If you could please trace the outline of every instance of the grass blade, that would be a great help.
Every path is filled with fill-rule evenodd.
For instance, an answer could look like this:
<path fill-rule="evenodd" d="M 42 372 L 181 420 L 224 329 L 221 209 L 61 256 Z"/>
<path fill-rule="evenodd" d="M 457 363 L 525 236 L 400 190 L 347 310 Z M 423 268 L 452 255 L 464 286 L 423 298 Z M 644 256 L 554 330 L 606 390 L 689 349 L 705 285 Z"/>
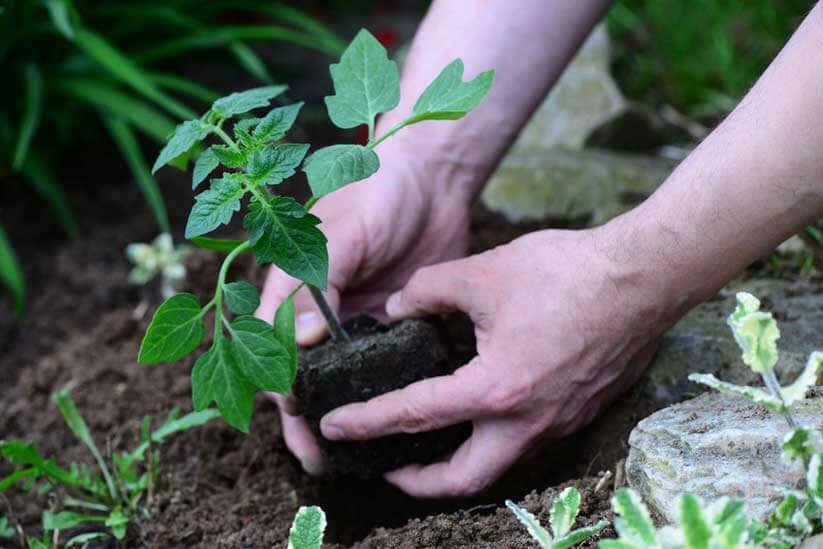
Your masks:
<path fill-rule="evenodd" d="M 103 38 L 95 33 L 85 29 L 81 29 L 76 32 L 76 42 L 82 50 L 114 77 L 170 112 L 184 119 L 196 118 L 197 114 L 184 105 L 160 91 L 151 81 L 141 68 Z"/>
<path fill-rule="evenodd" d="M 128 164 L 131 171 L 147 202 L 162 233 L 170 233 L 170 225 L 164 200 L 162 194 L 143 157 L 136 138 L 131 128 L 122 120 L 104 116 L 103 119 L 112 137 Z"/>
<path fill-rule="evenodd" d="M 212 103 L 221 96 L 216 92 L 191 80 L 176 76 L 172 74 L 160 72 L 147 72 L 150 79 L 157 85 L 175 92 L 184 94 L 208 104 Z"/>
<path fill-rule="evenodd" d="M 252 48 L 241 42 L 234 42 L 229 45 L 230 51 L 241 66 L 252 75 L 263 82 L 270 84 L 274 82 L 272 77 L 263 61 Z"/>
<path fill-rule="evenodd" d="M 113 479 L 103 458 L 93 439 L 87 424 L 78 410 L 73 400 L 70 398 L 68 390 L 64 390 L 53 393 L 52 400 L 57 406 L 63 416 L 66 423 L 78 439 L 85 444 L 92 454 L 96 461 L 106 482 L 110 497 L 114 500 L 118 499 Z"/>
<path fill-rule="evenodd" d="M 22 271 L 4 229 L 0 225 L 0 281 L 7 287 L 11 294 L 14 302 L 14 308 L 15 316 L 19 319 L 23 315 L 25 304 L 25 286 Z"/>
<path fill-rule="evenodd" d="M 27 64 L 24 70 L 24 74 L 26 86 L 25 91 L 25 106 L 13 160 L 13 170 L 18 172 L 24 163 L 31 143 L 41 119 L 43 102 L 43 84 L 41 72 L 36 64 Z"/>
<path fill-rule="evenodd" d="M 48 205 L 67 234 L 72 238 L 76 236 L 78 229 L 76 221 L 70 207 L 68 199 L 44 159 L 33 149 L 27 156 L 27 160 L 23 165 L 21 170 L 25 181 Z"/>
<path fill-rule="evenodd" d="M 61 86 L 71 95 L 77 99 L 91 106 L 115 117 L 122 119 L 160 143 L 164 143 L 175 127 L 175 123 L 166 116 L 144 102 L 106 83 L 92 79 L 73 78 L 62 81 Z"/>

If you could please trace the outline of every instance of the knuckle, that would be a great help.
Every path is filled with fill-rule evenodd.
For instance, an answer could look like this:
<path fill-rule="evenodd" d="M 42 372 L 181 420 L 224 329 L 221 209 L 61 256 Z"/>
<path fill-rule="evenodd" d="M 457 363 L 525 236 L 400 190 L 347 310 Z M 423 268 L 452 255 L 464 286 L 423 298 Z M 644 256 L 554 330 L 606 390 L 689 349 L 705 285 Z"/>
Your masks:
<path fill-rule="evenodd" d="M 403 407 L 403 411 L 397 423 L 399 429 L 404 433 L 418 433 L 427 429 L 429 422 L 429 417 L 421 407 L 412 402 L 406 402 Z"/>
<path fill-rule="evenodd" d="M 509 383 L 501 384 L 487 392 L 485 405 L 490 412 L 496 415 L 509 415 L 519 412 L 524 404 L 531 396 L 532 391 L 531 384 L 515 381 Z"/>

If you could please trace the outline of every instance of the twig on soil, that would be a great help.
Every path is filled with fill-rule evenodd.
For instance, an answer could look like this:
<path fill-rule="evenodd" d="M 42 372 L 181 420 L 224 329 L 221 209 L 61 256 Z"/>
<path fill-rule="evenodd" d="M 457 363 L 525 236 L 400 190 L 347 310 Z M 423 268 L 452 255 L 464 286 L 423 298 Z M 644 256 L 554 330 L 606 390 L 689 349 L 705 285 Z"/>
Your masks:
<path fill-rule="evenodd" d="M 15 529 L 18 535 L 19 540 L 21 547 L 26 547 L 26 541 L 25 534 L 23 530 L 19 520 L 8 498 L 4 494 L 0 493 L 0 498 L 3 502 L 7 510 L 9 516 L 13 521 L 15 525 Z"/>
<path fill-rule="evenodd" d="M 625 482 L 625 459 L 622 459 L 616 463 L 615 468 L 615 472 L 614 489 L 616 490 L 624 486 Z"/>

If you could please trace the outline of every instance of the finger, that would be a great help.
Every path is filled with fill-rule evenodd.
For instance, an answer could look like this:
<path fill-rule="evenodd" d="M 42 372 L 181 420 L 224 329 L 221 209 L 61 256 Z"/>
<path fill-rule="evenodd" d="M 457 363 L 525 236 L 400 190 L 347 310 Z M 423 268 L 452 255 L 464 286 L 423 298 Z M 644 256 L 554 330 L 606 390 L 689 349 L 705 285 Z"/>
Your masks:
<path fill-rule="evenodd" d="M 346 405 L 331 412 L 321 419 L 321 431 L 324 437 L 330 440 L 365 440 L 398 433 L 414 433 L 433 430 L 476 418 L 488 411 L 487 395 L 489 394 L 487 376 L 476 360 L 457 370 L 454 374 L 426 379 L 412 384 L 404 388 L 386 393 L 368 401 Z"/>
<path fill-rule="evenodd" d="M 288 399 L 282 395 L 274 393 L 268 393 L 277 403 L 280 413 L 282 431 L 285 443 L 294 456 L 299 460 L 304 471 L 311 475 L 317 476 L 322 474 L 324 464 L 321 452 L 314 436 L 303 417 L 290 414 L 287 410 Z"/>
<path fill-rule="evenodd" d="M 328 336 L 328 326 L 316 302 L 307 288 L 302 288 L 295 296 L 295 333 L 298 344 L 302 346 L 309 346 L 318 343 Z M 328 290 L 323 294 L 332 311 L 339 311 L 340 294 L 336 287 L 330 284 Z"/>
<path fill-rule="evenodd" d="M 471 314 L 473 293 L 467 277 L 468 273 L 468 258 L 420 268 L 414 273 L 404 288 L 390 296 L 386 304 L 386 312 L 391 319 L 398 319 L 444 313 L 458 310 Z"/>
<path fill-rule="evenodd" d="M 525 449 L 524 443 L 500 419 L 476 424 L 472 435 L 451 457 L 448 461 L 427 465 L 410 465 L 387 473 L 384 478 L 389 482 L 413 497 L 424 498 L 465 497 L 476 495 L 490 485 L 516 461 Z"/>

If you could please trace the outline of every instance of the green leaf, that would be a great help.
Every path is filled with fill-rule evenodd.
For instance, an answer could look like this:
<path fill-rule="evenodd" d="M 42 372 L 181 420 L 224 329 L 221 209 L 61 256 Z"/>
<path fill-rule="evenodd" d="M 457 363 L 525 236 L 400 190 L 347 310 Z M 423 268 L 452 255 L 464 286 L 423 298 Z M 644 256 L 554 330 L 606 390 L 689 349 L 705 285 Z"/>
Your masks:
<path fill-rule="evenodd" d="M 247 158 L 246 152 L 238 149 L 234 149 L 226 145 L 214 145 L 210 148 L 220 163 L 229 168 L 243 168 L 246 166 Z"/>
<path fill-rule="evenodd" d="M 25 285 L 22 271 L 10 243 L 2 226 L 0 226 L 0 281 L 9 291 L 14 301 L 14 308 L 15 314 L 19 319 L 23 315 L 25 304 Z"/>
<path fill-rule="evenodd" d="M 46 0 L 45 4 L 49 12 L 52 22 L 60 33 L 70 40 L 74 40 L 75 34 L 75 25 L 78 18 L 72 7 L 67 0 Z"/>
<path fill-rule="evenodd" d="M 228 308 L 234 313 L 239 315 L 252 314 L 258 307 L 260 303 L 260 295 L 257 289 L 249 283 L 244 281 L 228 283 L 223 285 L 223 290 Z"/>
<path fill-rule="evenodd" d="M 103 523 L 111 529 L 112 533 L 117 540 L 124 540 L 129 522 L 128 518 L 119 507 L 112 511 Z"/>
<path fill-rule="evenodd" d="M 43 103 L 43 81 L 39 67 L 34 64 L 26 64 L 24 72 L 26 86 L 25 93 L 25 106 L 13 159 L 13 168 L 16 172 L 21 169 L 25 161 L 31 143 L 41 119 Z"/>
<path fill-rule="evenodd" d="M 78 231 L 77 224 L 66 195 L 45 160 L 35 149 L 31 149 L 22 168 L 22 172 L 25 182 L 45 201 L 59 223 L 70 237 L 75 237 Z"/>
<path fill-rule="evenodd" d="M 192 374 L 192 391 L 193 401 L 196 411 L 204 410 L 212 401 L 216 402 L 219 410 L 226 422 L 244 433 L 248 433 L 254 403 L 255 387 L 246 379 L 241 370 L 232 346 L 222 335 L 218 335 L 212 347 L 196 361 Z"/>
<path fill-rule="evenodd" d="M 784 495 L 784 497 L 772 513 L 772 519 L 781 525 L 787 526 L 791 524 L 791 521 L 794 514 L 798 509 L 800 505 L 799 499 L 797 494 L 793 492 L 789 492 Z"/>
<path fill-rule="evenodd" d="M 41 475 L 45 475 L 56 482 L 67 486 L 83 488 L 93 493 L 97 493 L 90 483 L 83 483 L 79 477 L 60 467 L 51 459 L 45 461 L 33 444 L 16 441 L 8 442 L 0 442 L 0 453 L 3 457 L 17 467 L 32 466 L 28 468 L 20 470 L 0 481 L 0 491 L 5 490 L 24 478 L 36 478 Z M 107 497 L 104 492 L 101 497 Z"/>
<path fill-rule="evenodd" d="M 709 549 L 709 545 L 712 535 L 712 531 L 705 517 L 701 508 L 701 502 L 693 495 L 689 493 L 683 493 L 680 499 L 679 506 L 681 526 L 685 537 L 686 545 L 686 549 Z"/>
<path fill-rule="evenodd" d="M 593 526 L 581 528 L 570 532 L 564 536 L 555 540 L 552 546 L 552 549 L 565 549 L 578 546 L 581 543 L 598 533 L 604 528 L 609 525 L 609 522 L 605 520 L 601 520 Z"/>
<path fill-rule="evenodd" d="M 270 83 L 274 80 L 263 61 L 252 48 L 241 42 L 234 42 L 229 45 L 229 49 L 234 57 L 243 68 L 252 75 L 263 82 Z"/>
<path fill-rule="evenodd" d="M 513 512 L 516 517 L 523 525 L 534 540 L 539 544 L 542 549 L 551 549 L 553 546 L 553 540 L 548 531 L 541 526 L 537 518 L 532 514 L 510 500 L 506 500 L 504 504 Z"/>
<path fill-rule="evenodd" d="M 293 175 L 305 156 L 309 148 L 309 144 L 301 144 L 289 143 L 273 147 L 267 147 L 253 152 L 248 160 L 247 173 L 251 180 L 256 183 L 272 185 L 278 184 L 287 178 Z"/>
<path fill-rule="evenodd" d="M 580 493 L 575 487 L 568 487 L 556 497 L 552 505 L 550 517 L 550 524 L 554 538 L 559 538 L 565 536 L 571 529 L 574 523 L 578 513 L 580 504 Z"/>
<path fill-rule="evenodd" d="M 187 239 L 203 235 L 212 231 L 222 225 L 230 222 L 234 213 L 240 210 L 240 200 L 246 192 L 241 182 L 242 175 L 234 173 L 226 175 L 219 179 L 214 179 L 209 190 L 204 191 L 195 197 L 196 202 L 190 213 L 184 235 Z"/>
<path fill-rule="evenodd" d="M 759 311 L 760 303 L 758 299 L 752 295 L 741 291 L 737 296 L 737 309 L 728 317 L 727 322 L 731 329 L 738 345 L 743 352 L 742 359 L 754 372 L 762 374 L 772 370 L 778 359 L 777 339 L 781 336 L 776 322 L 771 314 Z"/>
<path fill-rule="evenodd" d="M 784 408 L 783 403 L 778 399 L 765 391 L 754 387 L 742 386 L 719 380 L 713 374 L 701 374 L 693 373 L 688 376 L 689 380 L 706 385 L 721 392 L 743 397 L 753 402 L 766 407 L 776 412 L 782 412 Z"/>
<path fill-rule="evenodd" d="M 175 417 L 171 415 L 161 427 L 151 433 L 151 439 L 153 443 L 160 444 L 171 435 L 198 427 L 220 416 L 220 412 L 217 409 L 207 408 L 200 411 L 191 412 L 179 418 Z M 130 454 L 134 461 L 142 459 L 149 446 L 148 441 L 144 441 Z"/>
<path fill-rule="evenodd" d="M 414 122 L 418 122 L 426 120 L 455 120 L 461 118 L 480 104 L 487 94 L 494 79 L 494 70 L 481 73 L 471 81 L 466 82 L 462 80 L 464 65 L 461 59 L 456 59 L 450 63 L 426 89 L 414 105 L 412 113 Z"/>
<path fill-rule="evenodd" d="M 298 358 L 297 349 L 297 345 L 295 335 L 295 313 L 293 296 L 290 296 L 279 306 L 275 314 L 273 325 L 276 338 L 282 346 L 289 353 L 290 359 L 290 380 L 289 385 L 293 384 L 297 371 Z"/>
<path fill-rule="evenodd" d="M 199 155 L 196 161 L 193 169 L 192 184 L 192 190 L 196 190 L 199 185 L 217 168 L 220 162 L 212 147 L 208 148 Z"/>
<path fill-rule="evenodd" d="M 62 511 L 54 515 L 46 509 L 42 515 L 42 523 L 43 529 L 47 531 L 60 530 L 65 530 L 82 524 L 91 523 L 105 523 L 106 516 L 79 513 L 70 511 Z"/>
<path fill-rule="evenodd" d="M 359 145 L 332 145 L 318 150 L 309 157 L 304 164 L 303 169 L 306 173 L 314 197 L 320 197 L 330 193 L 350 183 L 366 179 L 379 169 L 379 158 L 373 150 Z"/>
<path fill-rule="evenodd" d="M 10 526 L 7 517 L 3 516 L 0 516 L 0 539 L 10 539 L 16 536 L 16 530 Z"/>
<path fill-rule="evenodd" d="M 338 64 L 331 64 L 330 69 L 336 95 L 327 96 L 325 100 L 330 118 L 336 126 L 346 129 L 365 124 L 369 127 L 369 136 L 373 134 L 375 117 L 379 114 L 390 110 L 398 105 L 400 96 L 398 67 L 394 61 L 389 60 L 385 48 L 364 28 L 356 36 L 344 52 Z"/>
<path fill-rule="evenodd" d="M 140 150 L 137 138 L 129 126 L 121 120 L 104 117 L 105 122 L 113 139 L 127 162 L 152 212 L 159 229 L 163 233 L 170 233 L 171 231 L 166 208 L 161 191 L 151 174 Z"/>
<path fill-rule="evenodd" d="M 630 489 L 623 488 L 616 491 L 612 499 L 612 504 L 615 514 L 619 516 L 615 521 L 615 528 L 619 534 L 622 541 L 641 547 L 655 547 L 659 545 L 656 532 L 648 511 L 637 493 Z"/>
<path fill-rule="evenodd" d="M 153 174 L 162 167 L 188 151 L 197 143 L 209 136 L 210 130 L 206 124 L 199 120 L 189 120 L 178 125 L 159 155 L 152 169 Z"/>
<path fill-rule="evenodd" d="M 243 373 L 245 378 L 259 389 L 287 394 L 292 386 L 292 358 L 289 349 L 285 348 L 275 336 L 274 328 L 263 320 L 250 316 L 242 316 L 235 319 L 229 326 L 229 331 L 232 337 L 232 343 L 239 368 Z"/>
<path fill-rule="evenodd" d="M 268 106 L 271 100 L 285 91 L 288 86 L 266 86 L 252 89 L 241 92 L 236 92 L 215 101 L 210 109 L 222 118 L 229 118 L 236 115 L 245 113 L 255 109 Z"/>
<path fill-rule="evenodd" d="M 239 246 L 245 243 L 245 240 L 227 239 L 204 237 L 201 236 L 191 239 L 192 244 L 199 248 L 224 253 L 229 253 Z"/>
<path fill-rule="evenodd" d="M 270 201 L 264 202 L 253 200 L 243 222 L 245 228 L 249 234 L 249 242 L 258 262 L 262 264 L 272 262 L 288 274 L 320 289 L 326 289 L 328 272 L 328 255 L 325 236 L 316 226 L 321 222 L 317 217 L 307 213 L 303 207 L 293 199 L 286 197 L 273 197 Z"/>
<path fill-rule="evenodd" d="M 822 464 L 823 460 L 823 454 L 818 453 L 812 456 L 809 462 L 807 474 L 807 487 L 811 496 L 818 507 L 823 508 L 823 468 Z"/>
<path fill-rule="evenodd" d="M 197 298 L 193 294 L 182 293 L 171 297 L 158 308 L 142 342 L 137 361 L 142 364 L 157 364 L 165 362 L 174 362 L 183 358 L 196 349 L 202 341 L 205 331 L 205 325 L 202 318 L 202 312 Z"/>
<path fill-rule="evenodd" d="M 68 390 L 63 389 L 52 394 L 52 400 L 57 406 L 69 428 L 82 443 L 87 447 L 97 463 L 100 471 L 105 479 L 110 497 L 114 499 L 117 493 L 115 487 L 113 479 L 105 462 L 96 444 L 86 423 L 69 394 Z"/>
<path fill-rule="evenodd" d="M 299 102 L 290 105 L 273 109 L 258 123 L 253 133 L 254 138 L 263 141 L 275 141 L 284 137 L 287 131 L 291 129 L 304 103 Z"/>
<path fill-rule="evenodd" d="M 301 506 L 294 519 L 289 535 L 288 549 L 320 549 L 322 545 L 324 533 L 326 526 L 326 518 L 325 514 L 321 508 L 316 506 Z"/>
<path fill-rule="evenodd" d="M 819 432 L 801 427 L 792 430 L 784 435 L 782 442 L 783 457 L 786 461 L 790 462 L 798 460 L 805 464 L 814 453 L 823 452 L 823 438 Z"/>

